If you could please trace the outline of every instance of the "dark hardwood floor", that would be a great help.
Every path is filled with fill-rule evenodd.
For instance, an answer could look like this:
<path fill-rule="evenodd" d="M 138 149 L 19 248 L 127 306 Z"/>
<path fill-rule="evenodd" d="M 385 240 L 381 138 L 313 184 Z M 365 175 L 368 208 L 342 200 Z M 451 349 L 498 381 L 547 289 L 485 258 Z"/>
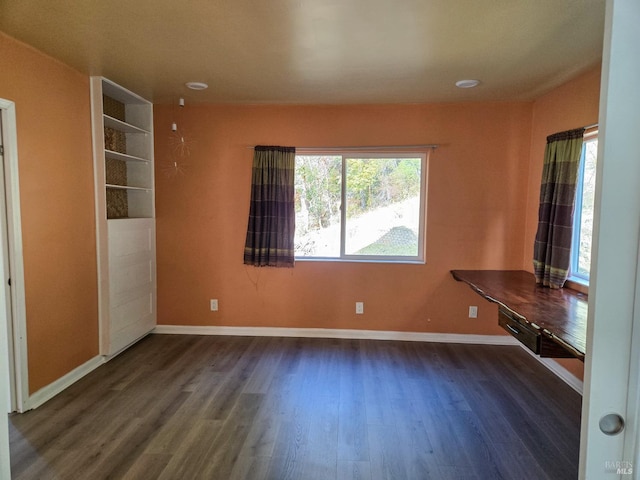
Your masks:
<path fill-rule="evenodd" d="M 577 479 L 581 397 L 519 347 L 353 340 L 151 335 L 36 410 L 10 417 L 12 473 L 15 479 L 323 479 Z"/>

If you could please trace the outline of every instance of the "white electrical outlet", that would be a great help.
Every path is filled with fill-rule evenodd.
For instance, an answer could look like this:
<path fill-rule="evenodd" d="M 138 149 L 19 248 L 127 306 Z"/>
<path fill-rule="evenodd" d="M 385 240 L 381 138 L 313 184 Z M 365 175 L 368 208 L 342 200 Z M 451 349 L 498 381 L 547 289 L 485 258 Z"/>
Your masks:
<path fill-rule="evenodd" d="M 363 314 L 364 312 L 364 303 L 362 302 L 356 302 L 356 308 L 355 306 L 356 314 Z"/>
<path fill-rule="evenodd" d="M 476 306 L 469 306 L 469 318 L 477 318 L 478 314 L 478 307 Z"/>
<path fill-rule="evenodd" d="M 216 299 L 211 299 L 210 302 L 210 310 L 213 311 L 218 311 L 218 300 Z"/>

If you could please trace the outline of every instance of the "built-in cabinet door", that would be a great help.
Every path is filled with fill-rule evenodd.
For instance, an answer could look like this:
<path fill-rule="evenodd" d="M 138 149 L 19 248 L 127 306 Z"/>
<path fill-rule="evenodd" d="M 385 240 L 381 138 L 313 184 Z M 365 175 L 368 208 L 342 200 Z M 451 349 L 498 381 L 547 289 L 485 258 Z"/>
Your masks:
<path fill-rule="evenodd" d="M 109 318 L 110 316 L 107 354 L 115 354 L 155 328 L 156 308 L 155 236 L 155 218 L 134 219 L 108 220 L 109 276 Z"/>

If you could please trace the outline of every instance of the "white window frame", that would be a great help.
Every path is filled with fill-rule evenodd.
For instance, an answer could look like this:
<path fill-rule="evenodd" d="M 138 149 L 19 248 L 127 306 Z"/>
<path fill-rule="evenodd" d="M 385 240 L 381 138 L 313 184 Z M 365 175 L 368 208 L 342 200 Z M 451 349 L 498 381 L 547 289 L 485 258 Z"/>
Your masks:
<path fill-rule="evenodd" d="M 589 285 L 590 275 L 585 275 L 579 272 L 580 235 L 582 214 L 582 202 L 584 183 L 584 178 L 586 159 L 586 143 L 598 140 L 598 130 L 585 134 L 581 153 L 579 169 L 577 180 L 576 193 L 576 197 L 574 209 L 573 230 L 572 236 L 570 269 L 569 280 L 576 282 L 585 286 Z"/>
<path fill-rule="evenodd" d="M 336 149 L 297 149 L 296 156 L 341 156 L 341 171 L 340 242 L 340 256 L 331 257 L 323 256 L 296 256 L 295 261 L 331 261 L 344 262 L 426 264 L 425 252 L 426 248 L 426 206 L 428 178 L 428 163 L 429 151 L 356 151 Z M 414 256 L 367 255 L 353 255 L 345 252 L 347 222 L 345 204 L 347 183 L 346 178 L 346 159 L 363 159 L 381 158 L 420 158 L 421 162 L 420 195 L 420 202 L 418 228 L 418 254 Z"/>

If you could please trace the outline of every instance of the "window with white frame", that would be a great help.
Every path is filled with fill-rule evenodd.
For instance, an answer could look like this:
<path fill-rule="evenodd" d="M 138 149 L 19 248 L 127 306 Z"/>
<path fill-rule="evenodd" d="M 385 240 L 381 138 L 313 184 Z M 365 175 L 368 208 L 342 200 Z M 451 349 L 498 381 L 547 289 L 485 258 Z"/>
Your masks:
<path fill-rule="evenodd" d="M 296 211 L 295 256 L 299 259 L 334 259 L 356 261 L 409 262 L 424 262 L 424 238 L 427 156 L 423 153 L 368 153 L 356 154 L 349 152 L 320 152 L 296 155 L 295 201 Z"/>
<path fill-rule="evenodd" d="M 570 274 L 571 279 L 578 280 L 588 284 L 590 271 L 593 223 L 595 188 L 598 141 L 597 132 L 585 135 L 580 162 L 579 172 L 577 182 L 576 199 L 575 203 Z"/>

